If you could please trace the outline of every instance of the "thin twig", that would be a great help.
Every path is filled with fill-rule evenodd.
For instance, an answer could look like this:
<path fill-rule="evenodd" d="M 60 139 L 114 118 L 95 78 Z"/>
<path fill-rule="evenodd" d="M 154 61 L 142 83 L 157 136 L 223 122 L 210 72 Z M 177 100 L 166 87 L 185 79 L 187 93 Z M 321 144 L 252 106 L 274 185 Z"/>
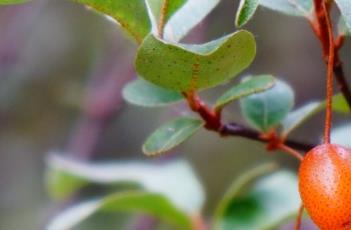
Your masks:
<path fill-rule="evenodd" d="M 296 158 L 300 161 L 304 160 L 303 159 L 303 155 L 302 155 L 298 152 L 290 147 L 284 144 L 281 144 L 277 147 L 281 150 L 287 153 Z"/>
<path fill-rule="evenodd" d="M 265 143 L 268 143 L 270 140 L 266 138 L 263 138 L 260 132 L 256 130 L 234 123 L 231 123 L 223 125 L 222 129 L 220 132 L 221 135 L 228 136 L 234 136 L 243 137 L 248 139 L 257 141 Z M 307 151 L 313 148 L 316 145 L 307 143 L 300 142 L 293 140 L 288 139 L 283 143 L 288 146 L 292 148 L 304 151 Z"/>
<path fill-rule="evenodd" d="M 326 5 L 324 1 L 322 5 L 325 16 L 326 25 L 328 34 L 329 43 L 328 41 L 329 46 L 328 55 L 327 75 L 326 82 L 326 112 L 325 123 L 324 142 L 326 143 L 330 143 L 330 135 L 332 120 L 332 108 L 333 86 L 333 81 L 334 59 L 334 52 L 335 48 L 334 43 L 334 39 L 331 22 L 328 10 Z"/>
<path fill-rule="evenodd" d="M 168 13 L 169 0 L 163 0 L 160 11 L 160 17 L 158 23 L 158 36 L 161 38 L 163 38 L 164 34 L 164 29 L 166 21 L 167 11 Z"/>
<path fill-rule="evenodd" d="M 272 140 L 269 138 L 263 136 L 261 132 L 258 131 L 239 124 L 233 123 L 223 124 L 221 120 L 221 114 L 208 107 L 199 97 L 195 92 L 184 93 L 184 95 L 187 100 L 189 106 L 194 112 L 198 113 L 200 117 L 204 120 L 206 129 L 217 132 L 222 136 L 237 136 L 265 143 L 270 143 Z M 307 151 L 314 147 L 314 145 L 309 144 L 296 141 L 292 140 L 285 140 L 284 143 L 291 148 L 295 148 L 300 150 Z"/>
<path fill-rule="evenodd" d="M 339 50 L 342 45 L 343 38 L 341 38 L 341 41 L 337 39 L 335 42 L 329 39 L 328 30 L 328 26 L 327 17 L 331 18 L 324 13 L 323 7 L 326 3 L 322 0 L 314 0 L 315 17 L 315 21 L 310 18 L 309 17 L 309 21 L 314 32 L 316 36 L 320 41 L 323 48 L 323 56 L 325 61 L 327 62 L 331 42 L 335 44 L 334 57 L 334 64 L 333 71 L 340 91 L 344 97 L 351 111 L 351 90 L 344 74 L 343 67 L 342 63 L 339 56 Z M 326 7 L 329 12 L 330 7 L 330 3 Z"/>
<path fill-rule="evenodd" d="M 298 209 L 298 214 L 296 220 L 295 226 L 295 230 L 299 230 L 301 229 L 302 217 L 304 209 L 304 206 L 305 205 L 301 204 L 299 210 Z"/>

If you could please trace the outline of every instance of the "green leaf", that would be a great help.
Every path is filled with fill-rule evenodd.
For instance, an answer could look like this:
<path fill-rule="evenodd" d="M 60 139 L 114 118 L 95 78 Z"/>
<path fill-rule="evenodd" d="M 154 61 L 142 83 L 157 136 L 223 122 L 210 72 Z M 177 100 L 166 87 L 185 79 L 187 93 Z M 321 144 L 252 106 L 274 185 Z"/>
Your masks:
<path fill-rule="evenodd" d="M 297 178 L 293 173 L 286 171 L 278 171 L 257 181 L 256 178 L 265 174 L 273 170 L 273 166 L 265 165 L 253 170 L 242 176 L 233 184 L 220 203 L 215 216 L 214 225 L 216 230 L 229 230 L 233 229 L 248 230 L 257 229 L 262 230 L 277 229 L 281 223 L 290 217 L 296 214 L 300 205 L 300 200 L 297 188 Z"/>
<path fill-rule="evenodd" d="M 275 85 L 270 89 L 260 93 L 254 94 L 244 98 L 240 99 L 240 105 L 242 113 L 244 117 L 248 122 L 248 123 L 262 131 L 266 132 L 281 122 L 292 108 L 294 103 L 294 93 L 290 86 L 281 80 L 277 80 Z"/>
<path fill-rule="evenodd" d="M 338 93 L 333 96 L 333 101 L 332 106 L 333 111 L 340 113 L 350 113 L 350 109 L 347 102 L 344 97 L 341 93 Z M 326 103 L 324 100 L 321 104 L 320 102 L 320 108 L 318 109 L 325 109 L 326 105 Z"/>
<path fill-rule="evenodd" d="M 321 110 L 321 102 L 311 102 L 289 113 L 282 122 L 283 130 L 282 134 L 286 136 L 287 135 L 302 124 L 304 122 L 312 116 Z"/>
<path fill-rule="evenodd" d="M 170 41 L 177 42 L 183 38 L 193 28 L 206 17 L 219 2 L 219 0 L 167 0 L 164 29 L 163 39 Z M 163 0 L 146 0 L 146 4 L 148 5 L 150 19 L 152 23 L 152 28 L 153 34 L 157 35 L 158 31 L 159 23 L 161 15 L 161 9 L 163 5 Z"/>
<path fill-rule="evenodd" d="M 339 18 L 338 25 L 338 31 L 339 35 L 350 36 L 351 34 L 351 30 L 346 24 L 345 20 L 342 16 Z"/>
<path fill-rule="evenodd" d="M 237 27 L 241 27 L 244 25 L 251 19 L 255 12 L 259 4 L 259 0 L 241 0 L 237 12 L 236 16 L 235 23 Z"/>
<path fill-rule="evenodd" d="M 338 144 L 346 147 L 351 148 L 350 135 L 351 137 L 351 127 L 350 123 L 346 124 L 345 124 L 332 130 L 331 135 L 332 144 L 333 143 Z"/>
<path fill-rule="evenodd" d="M 173 15 L 165 26 L 164 31 L 164 39 L 170 41 L 177 42 L 181 40 L 184 36 L 188 34 L 191 29 L 192 29 L 204 19 L 213 9 L 213 8 L 217 6 L 220 0 L 187 0 L 185 4 L 175 13 Z M 175 0 L 169 0 L 171 2 Z"/>
<path fill-rule="evenodd" d="M 187 162 L 180 160 L 159 164 L 132 161 L 124 162 L 114 162 L 94 164 L 74 161 L 56 154 L 51 154 L 47 161 L 48 167 L 46 180 L 49 193 L 53 198 L 60 199 L 66 199 L 78 190 L 91 184 L 95 184 L 117 188 L 127 184 L 131 184 L 139 186 L 141 190 L 161 194 L 169 199 L 180 209 L 189 214 L 195 214 L 200 212 L 204 203 L 205 197 L 202 186 L 191 167 Z M 181 182 L 177 179 L 181 177 Z M 181 185 L 181 190 L 178 189 Z"/>
<path fill-rule="evenodd" d="M 334 95 L 333 100 L 333 109 L 335 112 L 346 113 L 350 113 L 350 109 L 345 99 L 341 93 L 337 93 L 339 94 Z M 325 103 L 323 106 L 325 107 Z"/>
<path fill-rule="evenodd" d="M 146 155 L 151 156 L 156 156 L 165 152 L 173 148 L 181 143 L 185 141 L 189 138 L 204 125 L 202 120 L 188 117 L 183 117 L 174 120 L 162 126 L 149 136 L 149 137 L 145 142 L 143 146 L 143 151 Z"/>
<path fill-rule="evenodd" d="M 88 185 L 90 182 L 86 179 L 82 177 L 77 175 L 77 176 L 73 175 L 68 171 L 63 170 L 58 168 L 53 167 L 47 172 L 46 179 L 46 183 L 48 191 L 51 197 L 55 198 L 56 199 L 63 200 L 68 198 L 78 190 Z M 50 161 L 54 161 L 53 156 Z"/>
<path fill-rule="evenodd" d="M 146 5 L 144 0 L 127 0 L 129 1 L 121 0 L 73 0 L 75 1 L 89 6 L 99 12 L 107 15 L 115 19 L 118 23 L 136 42 L 140 44 L 145 36 L 150 32 L 151 28 L 151 24 L 149 19 Z"/>
<path fill-rule="evenodd" d="M 161 220 L 174 225 L 181 229 L 192 229 L 192 224 L 190 218 L 184 213 L 178 209 L 164 196 L 157 194 L 142 192 L 134 192 L 130 191 L 130 192 L 117 193 L 103 198 L 84 202 L 66 210 L 51 221 L 46 229 L 51 230 L 56 230 L 71 229 L 97 212 L 117 212 L 140 213 L 153 216 Z"/>
<path fill-rule="evenodd" d="M 149 10 L 149 15 L 152 25 L 154 34 L 158 34 L 158 29 L 160 21 L 161 16 L 163 16 L 165 25 L 170 18 L 186 1 L 187 0 L 145 0 Z M 164 12 L 161 11 L 164 10 Z M 165 6 L 164 8 L 162 7 Z M 164 15 L 161 14 L 163 13 Z"/>
<path fill-rule="evenodd" d="M 0 0 L 0 5 L 4 5 L 19 4 L 28 2 L 31 0 Z"/>
<path fill-rule="evenodd" d="M 351 31 L 351 4 L 350 0 L 335 0 L 335 1 L 339 8 L 347 26 Z"/>
<path fill-rule="evenodd" d="M 149 16 L 153 17 L 158 23 L 162 13 L 163 2 L 167 1 L 167 3 L 165 9 L 164 8 L 165 12 L 164 18 L 166 23 L 170 18 L 178 9 L 182 7 L 187 0 L 150 0 L 146 0 L 146 2 L 152 14 L 152 15 Z"/>
<path fill-rule="evenodd" d="M 274 77 L 270 75 L 259 75 L 254 77 L 250 76 L 248 80 L 244 81 L 241 83 L 236 85 L 231 88 L 218 99 L 215 105 L 215 107 L 217 110 L 222 108 L 233 101 L 242 97 L 261 92 L 270 88 L 274 85 L 275 81 Z"/>
<path fill-rule="evenodd" d="M 311 0 L 273 0 L 275 1 L 269 0 L 259 0 L 259 4 L 265 7 L 278 12 L 289 15 L 294 16 L 308 16 L 308 14 L 312 11 L 313 7 L 313 1 Z"/>
<path fill-rule="evenodd" d="M 153 83 L 162 87 L 184 92 L 189 90 L 202 89 L 216 86 L 229 80 L 246 68 L 253 61 L 256 51 L 255 41 L 253 35 L 246 31 L 238 31 L 238 32 L 225 36 L 217 40 L 201 45 L 176 45 L 162 41 L 151 35 L 147 37 L 139 48 L 136 60 L 136 68 L 140 76 Z"/>
<path fill-rule="evenodd" d="M 185 98 L 179 92 L 162 88 L 143 80 L 139 79 L 131 82 L 127 84 L 124 88 L 122 93 L 125 100 L 132 104 L 141 106 L 154 107 L 163 106 L 168 105 L 182 100 Z"/>
<path fill-rule="evenodd" d="M 333 96 L 333 100 L 332 107 L 333 111 L 340 113 L 346 113 L 346 114 L 350 113 L 350 109 L 347 102 L 342 94 L 343 93 L 338 93 Z M 325 101 L 321 102 L 318 109 L 320 110 L 325 109 L 326 105 L 326 101 L 324 100 Z"/>

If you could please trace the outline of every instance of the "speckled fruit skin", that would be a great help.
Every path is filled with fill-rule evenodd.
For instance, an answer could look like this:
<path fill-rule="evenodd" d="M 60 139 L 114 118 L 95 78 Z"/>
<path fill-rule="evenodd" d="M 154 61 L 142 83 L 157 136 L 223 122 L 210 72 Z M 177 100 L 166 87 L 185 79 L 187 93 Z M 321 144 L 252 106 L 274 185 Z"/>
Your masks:
<path fill-rule="evenodd" d="M 302 201 L 311 218 L 321 230 L 342 230 L 351 229 L 351 150 L 335 144 L 324 144 L 316 147 L 309 151 L 304 158 L 300 166 L 299 173 L 299 190 Z"/>

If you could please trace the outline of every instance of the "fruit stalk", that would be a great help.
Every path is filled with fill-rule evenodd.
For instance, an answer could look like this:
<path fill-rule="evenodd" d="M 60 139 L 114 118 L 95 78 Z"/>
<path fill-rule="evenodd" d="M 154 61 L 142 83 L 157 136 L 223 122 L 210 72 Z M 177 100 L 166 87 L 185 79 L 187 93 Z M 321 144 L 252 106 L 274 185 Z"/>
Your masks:
<path fill-rule="evenodd" d="M 322 6 L 325 16 L 326 25 L 328 34 L 329 43 L 328 58 L 326 88 L 326 115 L 325 120 L 324 141 L 327 144 L 331 143 L 330 142 L 330 133 L 332 122 L 332 108 L 333 86 L 333 80 L 334 60 L 335 48 L 334 43 L 334 39 L 331 21 L 330 18 L 329 11 L 327 7 L 325 2 L 323 0 Z"/>
<path fill-rule="evenodd" d="M 327 7 L 326 6 L 328 13 L 332 3 L 330 0 L 326 3 L 322 0 L 314 0 L 314 6 L 315 11 L 314 13 L 314 17 L 310 17 L 309 21 L 313 30 L 317 37 L 320 41 L 323 49 L 323 56 L 326 62 L 328 62 L 328 56 L 330 44 L 329 36 L 328 35 L 327 16 L 323 8 L 324 3 Z M 339 35 L 335 42 L 334 57 L 334 69 L 333 69 L 338 86 L 339 89 L 343 95 L 351 111 L 351 92 L 344 74 L 343 66 L 338 53 L 339 50 L 343 44 L 344 35 Z"/>

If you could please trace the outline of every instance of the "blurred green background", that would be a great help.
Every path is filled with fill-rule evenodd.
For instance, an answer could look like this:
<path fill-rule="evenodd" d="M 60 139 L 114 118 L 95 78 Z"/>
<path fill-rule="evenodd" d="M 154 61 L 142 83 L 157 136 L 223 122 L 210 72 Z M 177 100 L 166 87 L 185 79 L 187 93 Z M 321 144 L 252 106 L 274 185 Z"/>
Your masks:
<path fill-rule="evenodd" d="M 114 23 L 80 5 L 68 1 L 56 0 L 38 0 L 32 3 L 15 6 L 0 6 L 0 230 L 28 230 L 43 229 L 47 221 L 64 205 L 52 202 L 47 195 L 44 182 L 45 158 L 50 150 L 63 151 L 80 160 L 104 161 L 123 159 L 147 159 L 141 152 L 141 146 L 147 135 L 164 122 L 177 115 L 190 113 L 183 104 L 163 109 L 149 109 L 131 106 L 122 101 L 120 93 L 123 84 L 136 77 L 132 65 L 136 47 L 120 31 Z M 247 27 L 256 37 L 259 52 L 252 66 L 240 75 L 271 73 L 287 81 L 295 89 L 297 106 L 314 99 L 322 99 L 324 94 L 324 76 L 325 68 L 321 55 L 321 48 L 307 22 L 301 18 L 289 17 L 261 8 Z M 206 190 L 208 199 L 206 205 L 205 214 L 210 216 L 216 204 L 230 183 L 243 171 L 263 162 L 274 160 L 281 162 L 282 167 L 296 169 L 297 164 L 296 160 L 282 153 L 267 153 L 262 144 L 239 138 L 221 138 L 216 134 L 204 130 L 197 134 L 190 140 L 171 153 L 176 156 L 186 158 L 191 162 Z M 234 17 L 238 1 L 222 0 L 218 6 L 183 42 L 200 43 L 234 31 Z M 296 139 L 317 144 L 321 137 L 323 114 L 319 114 L 291 135 Z M 235 103 L 225 110 L 225 118 L 229 121 L 244 122 Z M 210 103 L 228 87 L 222 86 L 202 93 L 203 97 Z M 351 44 L 347 40 L 341 54 L 345 64 L 345 71 L 351 74 L 351 60 L 346 58 L 346 54 L 351 52 Z M 342 117 L 336 116 L 336 124 L 342 122 Z"/>

